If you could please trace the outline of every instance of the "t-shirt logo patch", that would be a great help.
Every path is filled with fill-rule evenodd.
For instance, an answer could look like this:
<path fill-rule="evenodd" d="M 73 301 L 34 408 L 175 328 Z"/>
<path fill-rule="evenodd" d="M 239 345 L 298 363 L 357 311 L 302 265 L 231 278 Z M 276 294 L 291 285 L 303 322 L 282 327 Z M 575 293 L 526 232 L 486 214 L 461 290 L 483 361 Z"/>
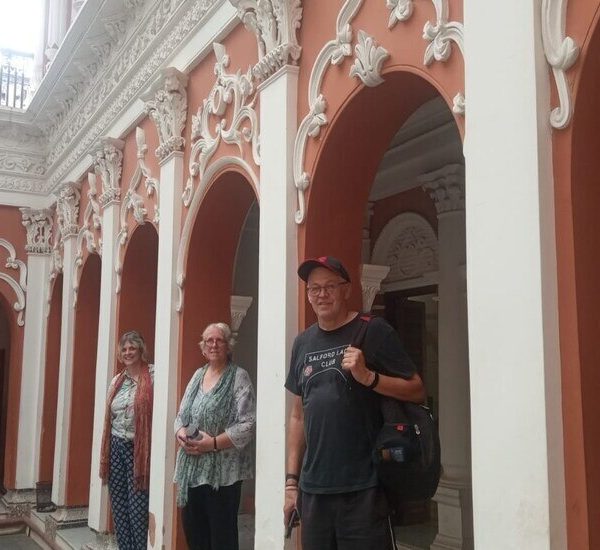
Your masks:
<path fill-rule="evenodd" d="M 308 365 L 310 366 L 306 366 L 303 373 L 305 377 L 307 377 L 308 378 L 311 374 L 313 370 L 312 366 Z"/>

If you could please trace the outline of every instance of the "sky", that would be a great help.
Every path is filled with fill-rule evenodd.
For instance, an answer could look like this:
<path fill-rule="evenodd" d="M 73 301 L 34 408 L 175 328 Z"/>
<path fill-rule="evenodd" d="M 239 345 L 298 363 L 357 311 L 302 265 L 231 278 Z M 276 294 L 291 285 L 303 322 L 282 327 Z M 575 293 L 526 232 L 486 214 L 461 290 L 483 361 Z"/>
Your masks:
<path fill-rule="evenodd" d="M 8 48 L 32 54 L 35 50 L 40 30 L 40 18 L 43 7 L 43 0 L 0 0 L 0 48 Z"/>

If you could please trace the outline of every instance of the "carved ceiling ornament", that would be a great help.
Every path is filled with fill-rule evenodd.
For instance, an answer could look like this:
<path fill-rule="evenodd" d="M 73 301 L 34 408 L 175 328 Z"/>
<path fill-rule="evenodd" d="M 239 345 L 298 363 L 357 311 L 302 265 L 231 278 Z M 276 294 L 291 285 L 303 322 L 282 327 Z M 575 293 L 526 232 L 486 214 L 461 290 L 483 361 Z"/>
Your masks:
<path fill-rule="evenodd" d="M 389 283 L 421 277 L 427 273 L 437 271 L 438 267 L 438 242 L 435 232 L 429 222 L 418 214 L 411 212 L 405 212 L 392 219 L 383 229 L 374 246 L 371 263 L 378 265 L 390 265 L 390 271 L 384 282 Z"/>
<path fill-rule="evenodd" d="M 244 159 L 243 143 L 250 143 L 254 164 L 260 166 L 258 123 L 258 118 L 255 108 L 257 97 L 250 67 L 244 75 L 239 69 L 235 74 L 226 73 L 226 69 L 229 65 L 230 59 L 223 44 L 214 43 L 213 47 L 217 61 L 214 68 L 216 81 L 207 98 L 204 99 L 196 114 L 192 116 L 192 126 L 191 135 L 192 145 L 189 162 L 189 175 L 182 197 L 185 206 L 189 207 L 194 197 L 194 181 L 197 177 L 202 185 L 206 170 L 221 141 L 237 145 L 241 155 Z M 228 110 L 231 112 L 229 121 L 225 116 Z M 214 124 L 213 116 L 217 118 L 218 123 Z"/>
<path fill-rule="evenodd" d="M 120 216 L 120 227 L 116 241 L 117 251 L 115 255 L 116 293 L 120 293 L 124 249 L 129 239 L 129 230 L 128 219 L 131 214 L 139 225 L 143 225 L 148 219 L 148 213 L 145 207 L 144 198 L 137 192 L 143 180 L 146 190 L 146 195 L 149 197 L 156 193 L 157 204 L 154 209 L 153 222 L 159 223 L 158 196 L 159 182 L 151 173 L 145 162 L 145 156 L 148 149 L 144 130 L 137 126 L 136 131 L 137 155 L 138 162 L 121 205 Z"/>
<path fill-rule="evenodd" d="M 24 322 L 23 315 L 26 305 L 27 277 L 27 267 L 23 261 L 17 259 L 15 247 L 6 239 L 0 238 L 0 248 L 4 248 L 8 252 L 8 256 L 4 264 L 4 267 L 18 272 L 18 280 L 5 273 L 0 271 L 0 279 L 6 282 L 15 293 L 17 299 L 12 308 L 18 313 L 17 320 L 18 326 L 24 326 Z"/>
<path fill-rule="evenodd" d="M 76 246 L 76 255 L 73 268 L 73 288 L 74 294 L 73 307 L 77 305 L 78 292 L 80 280 L 80 273 L 84 259 L 84 243 L 87 250 L 88 254 L 101 254 L 101 238 L 97 243 L 95 234 L 101 232 L 102 226 L 96 181 L 96 175 L 92 173 L 88 173 L 88 189 L 87 196 L 89 201 L 84 212 L 83 217 L 82 226 L 78 232 Z"/>
<path fill-rule="evenodd" d="M 264 81 L 282 67 L 289 63 L 296 64 L 301 54 L 301 48 L 297 39 L 297 30 L 301 27 L 302 9 L 301 0 L 230 0 L 231 4 L 237 8 L 238 15 L 246 27 L 256 35 L 258 44 L 258 56 L 259 60 L 252 70 L 255 77 L 259 82 Z"/>
<path fill-rule="evenodd" d="M 329 123 L 326 114 L 327 102 L 321 91 L 322 84 L 325 73 L 331 65 L 339 65 L 348 57 L 352 55 L 352 29 L 349 23 L 354 19 L 364 0 L 346 0 L 339 13 L 336 22 L 336 38 L 327 42 L 318 54 L 312 69 L 308 89 L 308 99 L 309 111 L 300 124 L 296 135 L 293 159 L 293 170 L 294 182 L 298 195 L 298 208 L 295 215 L 296 224 L 303 224 L 306 214 L 305 193 L 310 184 L 310 176 L 304 169 L 305 156 L 308 137 L 315 138 L 319 136 L 322 127 Z"/>
<path fill-rule="evenodd" d="M 50 254 L 52 249 L 51 243 L 52 237 L 53 209 L 42 209 L 20 208 L 22 215 L 22 223 L 26 230 L 27 236 L 27 244 L 25 247 L 26 252 L 30 254 Z"/>
<path fill-rule="evenodd" d="M 154 92 L 154 98 L 145 103 L 145 111 L 154 122 L 157 128 L 160 144 L 154 153 L 161 162 L 173 152 L 182 150 L 186 142 L 182 136 L 187 114 L 187 87 L 188 76 L 173 67 L 169 67 L 163 70 L 163 80 L 159 89 Z"/>
<path fill-rule="evenodd" d="M 361 29 L 358 33 L 358 42 L 355 48 L 356 58 L 350 70 L 349 76 L 359 78 L 367 87 L 376 87 L 385 81 L 381 75 L 382 64 L 391 56 L 385 48 L 378 46 L 374 38 Z"/>
<path fill-rule="evenodd" d="M 95 151 L 94 158 L 94 169 L 95 173 L 100 179 L 102 187 L 102 193 L 98 201 L 103 208 L 112 203 L 120 202 L 120 180 L 122 169 L 123 153 L 124 141 L 108 137 L 102 137 Z"/>
<path fill-rule="evenodd" d="M 559 129 L 564 129 L 570 124 L 573 113 L 573 103 L 569 83 L 565 73 L 575 64 L 579 55 L 579 48 L 573 39 L 566 35 L 566 19 L 568 0 L 542 0 L 542 34 L 545 56 L 552 69 L 558 92 L 560 105 L 552 110 L 550 120 L 552 127 Z"/>
<path fill-rule="evenodd" d="M 60 189 L 57 201 L 57 218 L 61 236 L 61 241 L 77 235 L 79 228 L 78 223 L 79 211 L 80 193 L 78 185 L 72 182 L 66 182 Z"/>

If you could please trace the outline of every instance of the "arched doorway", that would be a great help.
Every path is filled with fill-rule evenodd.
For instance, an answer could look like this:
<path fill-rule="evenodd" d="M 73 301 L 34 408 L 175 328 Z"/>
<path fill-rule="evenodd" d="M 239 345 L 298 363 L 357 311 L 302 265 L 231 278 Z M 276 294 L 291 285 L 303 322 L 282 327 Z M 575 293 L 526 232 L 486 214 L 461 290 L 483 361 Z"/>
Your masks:
<path fill-rule="evenodd" d="M 69 474 L 66 483 L 65 502 L 66 506 L 87 506 L 89 497 L 90 469 L 92 446 L 96 360 L 98 336 L 98 317 L 100 301 L 101 262 L 98 255 L 90 254 L 82 268 L 75 314 L 75 320 L 71 409 L 70 413 L 71 417 L 66 470 Z"/>
<path fill-rule="evenodd" d="M 386 72 L 384 83 L 374 88 L 358 88 L 335 115 L 316 157 L 308 202 L 303 258 L 329 254 L 338 256 L 348 265 L 354 285 L 352 306 L 358 310 L 371 307 L 368 299 L 381 286 L 381 292 L 374 302 L 374 313 L 383 316 L 395 327 L 427 385 L 429 403 L 439 418 L 444 473 L 434 501 L 408 504 L 395 519 L 397 538 L 402 547 L 421 548 L 473 547 L 471 489 L 466 288 L 466 255 L 464 201 L 464 162 L 460 132 L 450 108 L 434 84 L 421 75 L 410 72 Z M 305 324 L 312 322 L 313 314 L 306 308 Z"/>
<path fill-rule="evenodd" d="M 211 322 L 226 321 L 236 334 L 238 344 L 234 350 L 234 361 L 247 370 L 256 384 L 256 349 L 258 282 L 258 221 L 259 211 L 255 191 L 245 174 L 232 170 L 219 173 L 209 186 L 193 220 L 193 226 L 187 246 L 187 259 L 185 265 L 185 283 L 182 315 L 181 364 L 179 376 L 179 401 L 191 376 L 204 362 L 198 345 L 203 329 Z M 240 535 L 251 544 L 254 538 L 253 517 L 254 496 L 253 482 L 243 484 L 243 493 L 240 511 Z M 175 548 L 186 548 L 182 532 L 179 527 Z"/>

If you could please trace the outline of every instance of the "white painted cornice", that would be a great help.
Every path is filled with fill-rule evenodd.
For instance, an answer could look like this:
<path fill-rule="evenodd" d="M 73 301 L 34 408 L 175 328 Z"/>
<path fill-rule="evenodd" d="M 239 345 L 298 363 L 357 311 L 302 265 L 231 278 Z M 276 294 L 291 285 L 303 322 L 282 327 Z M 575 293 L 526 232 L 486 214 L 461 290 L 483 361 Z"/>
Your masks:
<path fill-rule="evenodd" d="M 542 33 L 544 49 L 547 60 L 552 69 L 559 96 L 559 106 L 553 109 L 550 116 L 551 125 L 558 129 L 564 129 L 569 125 L 573 114 L 573 106 L 571 90 L 565 73 L 575 64 L 579 55 L 579 48 L 573 39 L 566 35 L 566 19 L 568 0 L 542 0 Z"/>

